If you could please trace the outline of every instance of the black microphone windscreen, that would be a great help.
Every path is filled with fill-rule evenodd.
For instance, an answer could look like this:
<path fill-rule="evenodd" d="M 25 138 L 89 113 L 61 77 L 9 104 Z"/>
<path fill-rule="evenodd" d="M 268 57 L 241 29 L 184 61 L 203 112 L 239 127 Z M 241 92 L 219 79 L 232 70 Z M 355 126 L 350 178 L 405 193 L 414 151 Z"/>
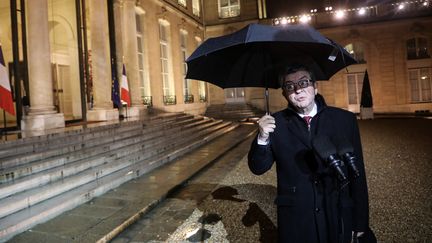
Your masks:
<path fill-rule="evenodd" d="M 332 142 L 330 140 L 328 136 L 319 135 L 315 137 L 312 142 L 312 145 L 314 149 L 319 155 L 322 159 L 327 160 L 329 156 L 337 154 L 336 153 L 336 149 Z"/>
<path fill-rule="evenodd" d="M 336 137 L 334 141 L 335 144 L 339 153 L 340 154 L 351 153 L 355 152 L 354 151 L 353 147 L 347 138 L 343 136 L 339 136 L 341 137 Z"/>

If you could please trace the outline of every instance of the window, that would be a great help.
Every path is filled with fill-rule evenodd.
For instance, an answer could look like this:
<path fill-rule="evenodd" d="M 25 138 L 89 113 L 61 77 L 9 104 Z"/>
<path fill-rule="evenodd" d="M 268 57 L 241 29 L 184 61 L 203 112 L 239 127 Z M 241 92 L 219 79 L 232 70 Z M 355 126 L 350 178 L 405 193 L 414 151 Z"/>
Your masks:
<path fill-rule="evenodd" d="M 139 80 L 140 78 L 140 90 L 141 98 L 143 102 L 143 104 L 150 106 L 152 105 L 152 100 L 150 90 L 150 83 L 148 77 L 148 73 L 145 67 L 145 63 L 144 42 L 144 26 L 142 23 L 142 17 L 143 15 L 137 13 L 136 16 L 136 21 L 137 43 L 138 66 Z"/>
<path fill-rule="evenodd" d="M 219 17 L 222 18 L 226 18 L 235 17 L 240 15 L 240 0 L 218 0 L 219 12 Z"/>
<path fill-rule="evenodd" d="M 352 43 L 345 46 L 345 48 L 360 64 L 362 63 L 366 63 L 364 52 L 364 45 L 361 43 Z"/>
<path fill-rule="evenodd" d="M 200 16 L 200 0 L 192 0 L 192 6 L 193 14 L 197 16 Z"/>
<path fill-rule="evenodd" d="M 188 6 L 187 5 L 186 0 L 178 0 L 178 4 L 184 7 Z"/>
<path fill-rule="evenodd" d="M 348 104 L 351 105 L 360 105 L 361 94 L 364 76 L 364 73 L 351 73 L 347 75 L 348 98 Z"/>
<path fill-rule="evenodd" d="M 416 59 L 429 58 L 430 56 L 428 52 L 428 42 L 426 38 L 412 38 L 406 41 L 407 57 L 408 60 Z"/>
<path fill-rule="evenodd" d="M 184 83 L 184 102 L 187 103 L 193 103 L 194 99 L 190 89 L 191 89 L 191 85 L 190 80 L 185 78 L 186 77 L 187 69 L 187 65 L 186 61 L 187 55 L 187 39 L 188 33 L 184 30 L 180 30 L 180 46 L 182 61 L 181 66 L 182 64 L 181 70 L 182 68 Z"/>
<path fill-rule="evenodd" d="M 170 76 L 170 69 L 169 50 L 170 50 L 168 37 L 169 35 L 169 29 L 168 31 L 169 25 L 164 21 L 160 21 L 159 26 L 160 51 L 161 70 L 163 90 L 163 99 L 165 104 L 169 105 L 170 104 L 176 104 L 176 99 L 174 93 L 173 85 Z"/>
<path fill-rule="evenodd" d="M 418 102 L 431 102 L 432 100 L 432 84 L 431 80 L 432 68 L 417 68 L 413 69 L 408 69 L 409 75 L 409 81 L 411 88 L 411 101 L 415 103 Z"/>
<path fill-rule="evenodd" d="M 202 81 L 198 81 L 198 85 L 199 101 L 202 102 L 206 102 L 207 100 L 207 83 Z M 195 37 L 196 45 L 197 48 L 202 42 L 202 39 L 199 37 Z"/>

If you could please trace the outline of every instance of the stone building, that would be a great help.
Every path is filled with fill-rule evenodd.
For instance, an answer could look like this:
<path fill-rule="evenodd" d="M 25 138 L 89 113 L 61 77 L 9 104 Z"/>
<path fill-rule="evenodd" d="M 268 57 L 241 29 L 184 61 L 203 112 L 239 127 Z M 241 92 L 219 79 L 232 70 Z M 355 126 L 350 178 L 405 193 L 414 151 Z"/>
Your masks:
<path fill-rule="evenodd" d="M 116 120 L 126 111 L 125 107 L 115 107 L 112 101 L 112 80 L 120 81 L 125 67 L 131 98 L 131 106 L 127 108 L 129 118 L 145 116 L 149 107 L 163 111 L 203 114 L 209 105 L 216 104 L 245 102 L 260 108 L 264 107 L 263 90 L 258 88 L 221 89 L 205 82 L 185 79 L 186 66 L 185 60 L 201 42 L 210 37 L 231 33 L 250 23 L 277 24 L 309 24 L 317 28 L 321 33 L 343 45 L 359 60 L 359 64 L 353 65 L 339 72 L 329 81 L 318 82 L 318 89 L 326 98 L 328 103 L 355 112 L 360 111 L 360 97 L 364 74 L 368 70 L 375 113 L 412 113 L 432 110 L 432 61 L 430 52 L 432 43 L 432 2 L 425 0 L 407 2 L 389 1 L 371 1 L 372 5 L 363 6 L 358 4 L 330 6 L 333 1 L 316 1 L 301 12 L 277 11 L 281 8 L 295 9 L 286 4 L 272 5 L 271 1 L 259 0 L 47 0 L 16 1 L 0 1 L 0 40 L 13 89 L 17 116 L 6 115 L 9 126 L 17 125 L 23 130 L 41 130 L 66 126 L 65 122 L 82 121 Z M 287 106 L 278 90 L 270 90 L 270 110 L 275 111 Z"/>
<path fill-rule="evenodd" d="M 270 6 L 271 1 L 261 1 L 245 0 L 233 1 L 226 7 L 221 6 L 224 1 L 210 0 L 204 4 L 206 37 L 217 36 L 235 31 L 249 23 L 258 22 L 269 24 L 308 24 L 314 26 L 324 35 L 342 45 L 355 56 L 359 63 L 340 71 L 328 81 L 318 82 L 318 91 L 324 95 L 328 104 L 343 108 L 357 113 L 360 112 L 360 99 L 364 73 L 368 71 L 373 100 L 373 111 L 379 113 L 408 113 L 432 111 L 432 61 L 431 57 L 432 39 L 432 3 L 428 1 L 401 2 L 395 1 L 370 1 L 375 5 L 364 5 L 355 3 L 365 1 L 350 1 L 350 4 L 331 5 L 339 1 L 309 1 L 314 3 L 309 6 L 294 8 L 302 2 L 291 6 L 287 3 L 296 1 L 272 1 L 280 3 Z M 211 104 L 233 101 L 245 101 L 264 110 L 264 90 L 255 88 L 222 90 L 210 84 L 209 90 Z M 270 111 L 276 111 L 285 108 L 286 102 L 279 90 L 270 90 Z M 228 13 L 224 12 L 228 7 Z"/>

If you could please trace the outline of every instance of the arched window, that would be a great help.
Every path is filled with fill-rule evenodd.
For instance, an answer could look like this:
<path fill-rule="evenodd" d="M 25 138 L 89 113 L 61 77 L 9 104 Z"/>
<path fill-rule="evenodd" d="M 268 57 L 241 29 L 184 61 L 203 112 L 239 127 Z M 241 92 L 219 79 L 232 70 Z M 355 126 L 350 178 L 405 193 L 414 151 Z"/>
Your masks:
<path fill-rule="evenodd" d="M 364 45 L 361 43 L 355 42 L 357 43 L 351 43 L 345 46 L 345 48 L 358 62 L 359 63 L 366 63 L 366 61 L 364 51 Z"/>
<path fill-rule="evenodd" d="M 198 81 L 198 85 L 199 101 L 202 102 L 206 102 L 207 100 L 207 83 L 203 81 Z M 200 37 L 196 36 L 195 39 L 196 47 L 197 47 L 202 43 L 202 39 Z"/>
<path fill-rule="evenodd" d="M 176 100 L 174 86 L 174 82 L 172 77 L 171 56 L 170 42 L 169 37 L 170 37 L 169 24 L 166 20 L 159 20 L 159 34 L 160 50 L 161 72 L 162 78 L 163 96 L 163 100 L 165 105 L 176 105 Z"/>
<path fill-rule="evenodd" d="M 418 37 L 414 38 L 411 38 L 406 41 L 407 59 L 409 60 L 416 59 L 429 58 L 430 56 L 428 50 L 428 42 L 426 38 Z"/>
<path fill-rule="evenodd" d="M 145 35 L 144 22 L 144 15 L 143 11 L 139 11 L 137 8 L 136 15 L 136 19 L 137 47 L 138 65 L 138 69 L 140 84 L 140 93 L 143 104 L 150 106 L 152 105 L 152 99 L 150 89 L 149 73 L 147 63 L 145 45 L 144 39 Z"/>
<path fill-rule="evenodd" d="M 186 60 L 188 55 L 187 52 L 187 43 L 188 33 L 184 29 L 180 29 L 180 48 L 182 61 L 181 66 L 184 84 L 184 91 L 183 89 L 184 101 L 186 103 L 192 103 L 194 102 L 194 98 L 192 94 L 191 87 L 191 81 L 190 79 L 186 79 L 187 69 L 187 65 Z"/>

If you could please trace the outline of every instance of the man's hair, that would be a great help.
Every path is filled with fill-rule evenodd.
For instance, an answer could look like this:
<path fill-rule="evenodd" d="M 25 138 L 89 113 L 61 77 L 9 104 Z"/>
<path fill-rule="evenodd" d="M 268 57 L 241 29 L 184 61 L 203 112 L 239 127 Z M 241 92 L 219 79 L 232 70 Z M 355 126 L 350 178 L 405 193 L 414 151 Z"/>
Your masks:
<path fill-rule="evenodd" d="M 284 80 L 287 75 L 300 71 L 304 71 L 308 73 L 309 73 L 312 82 L 316 82 L 315 76 L 312 70 L 308 67 L 302 64 L 296 63 L 293 64 L 290 64 L 283 67 L 280 72 L 278 77 L 279 79 L 279 83 L 282 87 L 282 85 L 285 80 Z"/>

